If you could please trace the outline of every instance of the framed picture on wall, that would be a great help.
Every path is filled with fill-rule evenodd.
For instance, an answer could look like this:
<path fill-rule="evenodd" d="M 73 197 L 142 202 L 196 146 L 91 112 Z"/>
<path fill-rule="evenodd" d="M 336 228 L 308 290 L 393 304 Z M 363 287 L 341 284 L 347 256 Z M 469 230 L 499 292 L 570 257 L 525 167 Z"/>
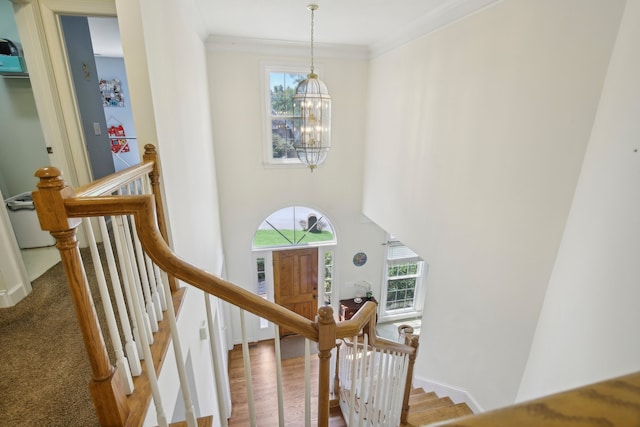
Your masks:
<path fill-rule="evenodd" d="M 99 87 L 103 103 L 103 107 L 124 107 L 124 96 L 122 92 L 121 82 L 117 79 L 99 79 Z"/>

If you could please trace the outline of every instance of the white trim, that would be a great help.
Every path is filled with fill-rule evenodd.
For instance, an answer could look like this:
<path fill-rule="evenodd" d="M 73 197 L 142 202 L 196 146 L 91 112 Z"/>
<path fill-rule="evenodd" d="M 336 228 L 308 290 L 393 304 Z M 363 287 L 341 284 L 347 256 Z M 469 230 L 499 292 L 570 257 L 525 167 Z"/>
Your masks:
<path fill-rule="evenodd" d="M 465 402 L 476 415 L 485 411 L 469 392 L 455 387 L 419 377 L 413 377 L 413 387 L 417 388 L 422 387 L 426 392 L 433 391 L 440 397 L 448 396 L 456 404 Z"/>
<path fill-rule="evenodd" d="M 386 322 L 418 317 L 422 316 L 425 292 L 425 278 L 428 272 L 428 264 L 420 257 L 398 258 L 389 263 L 389 255 L 391 244 L 388 243 L 384 250 L 384 262 L 382 268 L 382 284 L 380 292 L 379 311 L 379 318 L 381 322 Z M 394 263 L 394 261 L 399 261 L 400 264 L 407 262 L 417 262 L 419 271 L 415 276 L 416 280 L 414 290 L 413 307 L 400 309 L 387 310 L 388 286 L 389 286 L 388 267 Z M 409 248 L 395 238 L 393 246 L 403 246 L 413 253 Z M 386 242 L 392 242 L 392 236 L 388 235 Z"/>
<path fill-rule="evenodd" d="M 4 290 L 0 291 L 0 308 L 4 308 L 11 307 L 15 305 L 28 295 L 32 289 L 29 282 L 25 282 L 25 285 L 21 284 L 16 285 L 8 291 Z M 25 286 L 27 284 L 30 286 Z"/>
<path fill-rule="evenodd" d="M 447 2 L 427 15 L 420 17 L 379 41 L 368 46 L 360 45 L 326 44 L 314 43 L 314 52 L 317 57 L 325 57 L 364 60 L 374 58 L 418 38 L 431 33 L 452 24 L 481 11 L 486 8 L 501 2 L 503 0 L 457 0 Z M 250 53 L 266 55 L 305 57 L 309 55 L 309 42 L 303 42 L 236 37 L 220 35 L 209 35 L 205 43 L 208 51 Z"/>
<path fill-rule="evenodd" d="M 0 251 L 3 255 L 0 259 L 0 308 L 9 307 L 15 305 L 32 291 L 32 288 L 11 223 L 7 210 L 3 206 L 0 214 Z M 0 200 L 4 198 L 0 191 Z"/>
<path fill-rule="evenodd" d="M 443 3 L 441 7 L 437 8 L 430 13 L 419 18 L 410 24 L 403 27 L 379 41 L 369 46 L 370 53 L 370 57 L 374 58 L 418 38 L 436 31 L 461 20 L 497 3 L 503 0 L 457 0 Z"/>
<path fill-rule="evenodd" d="M 261 101 L 262 99 L 263 147 L 263 167 L 268 169 L 271 168 L 295 168 L 302 169 L 308 167 L 297 158 L 273 159 L 272 128 L 272 117 L 270 113 L 271 105 L 271 89 L 268 75 L 272 72 L 276 72 L 297 73 L 307 75 L 310 71 L 310 64 L 309 60 L 304 61 L 260 61 L 260 79 L 262 91 Z M 318 76 L 322 77 L 324 69 L 323 63 L 322 64 L 314 64 L 314 71 Z"/>
<path fill-rule="evenodd" d="M 266 56 L 279 56 L 304 58 L 308 60 L 310 57 L 310 46 L 308 42 L 303 42 L 259 39 L 236 37 L 217 35 L 209 35 L 205 42 L 207 51 L 212 52 L 224 52 L 247 53 L 258 54 Z M 361 60 L 369 58 L 369 51 L 366 46 L 356 45 L 347 45 L 314 43 L 314 56 L 341 59 L 346 59 Z"/>

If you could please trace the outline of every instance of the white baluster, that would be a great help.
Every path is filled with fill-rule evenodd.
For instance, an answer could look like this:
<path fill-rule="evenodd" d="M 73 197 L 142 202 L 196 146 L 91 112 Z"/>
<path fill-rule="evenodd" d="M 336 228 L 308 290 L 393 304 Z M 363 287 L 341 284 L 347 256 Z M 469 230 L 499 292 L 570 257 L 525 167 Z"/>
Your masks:
<path fill-rule="evenodd" d="M 352 341 L 353 345 L 353 351 L 351 363 L 351 367 L 350 383 L 350 391 L 349 414 L 349 420 L 348 425 L 352 426 L 353 425 L 355 409 L 356 387 L 357 375 L 357 351 L 358 337 L 354 336 Z"/>
<path fill-rule="evenodd" d="M 91 254 L 98 284 L 98 287 L 102 302 L 108 329 L 116 357 L 116 366 L 126 394 L 132 394 L 134 387 L 128 363 L 123 351 L 118 328 L 115 317 L 100 256 L 90 220 L 85 218 L 83 223 Z"/>
<path fill-rule="evenodd" d="M 244 371 L 246 386 L 248 406 L 250 418 L 251 426 L 256 427 L 257 424 L 254 401 L 253 388 L 251 370 L 251 365 L 247 338 L 246 333 L 245 318 L 245 314 L 244 310 L 240 309 L 240 314 L 242 338 L 242 347 L 243 353 Z"/>
<path fill-rule="evenodd" d="M 388 392 L 390 372 L 390 355 L 385 349 L 382 353 L 384 360 L 383 365 L 381 387 L 381 399 L 379 400 L 380 404 L 378 407 L 379 412 L 380 422 L 384 422 L 386 414 L 384 411 L 385 409 L 385 404 L 388 399 Z"/>
<path fill-rule="evenodd" d="M 214 332 L 220 330 L 214 321 L 212 313 L 211 300 L 211 295 L 205 292 L 204 295 L 208 326 L 209 331 L 210 347 L 216 392 L 218 408 L 219 419 L 218 421 L 221 427 L 228 427 L 227 410 L 227 405 L 224 397 L 226 394 L 225 380 L 223 379 L 228 378 L 227 373 L 223 371 L 222 363 L 219 359 L 219 355 L 218 342 Z M 220 309 L 219 303 L 216 312 Z"/>
<path fill-rule="evenodd" d="M 366 417 L 370 424 L 374 423 L 375 409 L 379 403 L 375 400 L 375 393 L 376 389 L 377 381 L 376 382 L 377 367 L 379 363 L 379 351 L 374 348 L 370 353 L 369 365 L 368 372 L 369 382 L 369 386 L 367 392 L 367 401 L 368 403 Z"/>
<path fill-rule="evenodd" d="M 109 234 L 104 217 L 100 217 L 99 220 L 100 229 L 103 236 L 104 247 L 111 279 L 113 292 L 125 342 L 125 351 L 132 376 L 139 376 L 142 371 L 138 352 L 133 337 L 129 318 L 122 291 L 122 287 L 115 260 Z M 117 237 L 114 229 L 114 240 L 118 246 Z M 112 216 L 111 224 L 115 224 L 115 220 Z"/>
<path fill-rule="evenodd" d="M 364 336 L 361 354 L 360 372 L 360 376 L 359 381 L 360 381 L 358 397 L 359 397 L 359 407 L 358 426 L 362 426 L 364 420 L 365 406 L 366 393 L 365 392 L 366 388 L 367 372 L 367 356 L 368 338 L 368 334 L 365 333 Z"/>
<path fill-rule="evenodd" d="M 279 328 L 278 324 L 274 323 L 274 333 L 276 372 L 277 388 L 278 410 L 279 426 L 282 427 L 284 426 L 284 408 L 283 387 L 282 372 L 280 336 Z"/>
<path fill-rule="evenodd" d="M 393 425 L 395 426 L 399 425 L 402 407 L 402 402 L 404 395 L 404 386 L 406 382 L 407 375 L 409 362 L 408 359 L 408 354 L 397 353 L 397 357 L 400 365 L 399 374 L 397 378 L 394 396 L 394 401 L 393 406 L 392 417 Z"/>
<path fill-rule="evenodd" d="M 130 221 L 133 222 L 133 220 L 130 216 L 122 215 L 125 246 L 129 255 L 126 259 L 129 273 L 132 279 L 131 284 L 134 285 L 132 289 L 132 293 L 136 292 L 140 302 L 144 304 L 145 300 L 143 294 L 139 270 L 137 267 L 133 240 L 130 228 Z M 150 311 L 145 309 L 143 318 L 144 322 L 142 325 L 147 336 L 147 339 L 152 345 L 154 341 L 153 332 L 158 330 L 157 322 L 151 322 L 150 316 L 155 315 L 153 310 Z M 153 329 L 155 325 L 155 330 Z"/>
<path fill-rule="evenodd" d="M 386 395 L 384 401 L 383 399 L 384 405 L 383 412 L 385 415 L 385 424 L 389 426 L 389 415 L 392 409 L 391 410 L 392 395 L 394 390 L 395 376 L 397 373 L 397 365 L 398 359 L 393 352 L 389 352 L 389 360 L 390 368 L 388 372 L 388 378 L 386 390 Z"/>
<path fill-rule="evenodd" d="M 186 374 L 184 357 L 182 351 L 182 347 L 180 343 L 180 336 L 177 325 L 174 308 L 172 301 L 167 301 L 167 315 L 166 317 L 169 323 L 173 346 L 180 383 L 185 409 L 185 414 L 188 427 L 197 427 L 197 421 Z M 166 286 L 165 293 L 167 295 L 171 298 L 171 293 L 167 282 L 163 285 Z"/>
<path fill-rule="evenodd" d="M 120 270 L 122 273 L 122 281 L 130 317 L 132 324 L 135 348 L 140 360 L 144 359 L 144 353 L 142 349 L 140 338 L 140 328 L 137 322 L 133 308 L 132 292 L 134 279 L 129 267 L 129 255 L 125 241 L 126 237 L 124 233 L 124 222 L 122 216 L 112 217 L 112 224 L 116 223 L 113 229 Z M 132 366 L 132 372 L 134 371 Z"/>
<path fill-rule="evenodd" d="M 137 263 L 137 269 L 140 280 L 141 287 L 144 297 L 146 311 L 149 318 L 152 331 L 157 333 L 158 329 L 158 319 L 156 315 L 156 309 L 152 297 L 150 288 L 149 277 L 147 273 L 147 267 L 145 263 L 146 254 L 144 254 L 140 241 L 137 234 L 135 221 L 131 217 L 131 225 L 132 231 L 131 233 L 134 246 Z"/>
<path fill-rule="evenodd" d="M 155 406 L 156 410 L 157 422 L 160 427 L 168 427 L 167 419 L 165 415 L 155 369 L 150 348 L 150 343 L 146 334 L 140 334 L 140 339 L 144 354 L 144 359 L 148 378 Z M 135 316 L 138 324 L 144 323 L 144 313 L 142 307 L 142 302 L 137 291 L 131 293 Z"/>
<path fill-rule="evenodd" d="M 166 310 L 166 307 L 163 307 L 160 300 L 160 295 L 157 288 L 156 278 L 154 270 L 154 265 L 149 257 L 145 252 L 144 259 L 146 267 L 146 272 L 148 276 L 149 285 L 151 297 L 150 298 L 153 304 L 155 311 L 155 316 L 158 322 L 163 321 L 163 310 Z M 150 188 L 148 184 L 148 176 L 147 179 L 140 178 L 140 182 L 138 194 L 151 194 Z"/>
<path fill-rule="evenodd" d="M 167 307 L 167 301 L 166 296 L 164 290 L 164 283 L 167 282 L 166 273 L 162 272 L 156 264 L 153 264 L 153 269 L 157 287 L 158 294 L 162 311 L 166 311 Z"/>
<path fill-rule="evenodd" d="M 311 427 L 311 402 L 310 379 L 310 349 L 309 340 L 305 337 L 305 427 Z"/>

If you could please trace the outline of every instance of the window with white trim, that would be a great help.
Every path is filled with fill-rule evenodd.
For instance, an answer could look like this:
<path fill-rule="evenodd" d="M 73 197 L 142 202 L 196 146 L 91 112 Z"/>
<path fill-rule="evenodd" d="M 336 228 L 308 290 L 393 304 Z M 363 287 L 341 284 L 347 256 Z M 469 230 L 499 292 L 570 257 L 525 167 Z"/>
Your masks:
<path fill-rule="evenodd" d="M 293 147 L 294 136 L 293 121 L 293 99 L 298 83 L 304 80 L 309 72 L 308 65 L 262 64 L 265 100 L 264 160 L 266 164 L 277 165 L 302 165 Z M 317 68 L 315 73 L 319 74 Z"/>
<path fill-rule="evenodd" d="M 257 257 L 256 262 L 257 294 L 257 295 L 261 297 L 266 300 L 267 298 L 266 280 L 265 257 Z M 268 327 L 268 322 L 265 318 L 260 318 L 260 328 L 263 329 Z"/>
<path fill-rule="evenodd" d="M 422 281 L 424 268 L 424 261 L 414 252 L 409 248 L 397 240 L 391 240 L 387 246 L 387 253 L 385 265 L 385 275 L 386 291 L 383 296 L 382 309 L 384 316 L 390 316 L 406 314 L 413 314 L 421 311 L 420 296 L 420 286 Z"/>
<path fill-rule="evenodd" d="M 334 260 L 333 251 L 327 250 L 329 251 L 324 252 L 324 305 L 331 305 L 333 288 L 333 266 Z"/>

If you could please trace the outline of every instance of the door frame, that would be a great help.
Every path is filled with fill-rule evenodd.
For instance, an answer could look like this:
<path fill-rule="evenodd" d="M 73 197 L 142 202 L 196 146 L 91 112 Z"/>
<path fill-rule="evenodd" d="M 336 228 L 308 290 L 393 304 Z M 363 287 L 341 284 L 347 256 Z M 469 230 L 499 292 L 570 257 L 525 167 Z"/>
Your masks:
<path fill-rule="evenodd" d="M 285 252 L 292 253 L 296 261 L 294 264 L 294 272 L 296 267 L 302 267 L 302 258 L 309 256 L 316 258 L 315 273 L 315 277 L 305 274 L 299 270 L 299 278 L 304 279 L 308 279 L 312 282 L 315 278 L 315 283 L 313 289 L 309 292 L 292 293 L 294 297 L 300 297 L 306 300 L 310 293 L 312 301 L 306 301 L 302 304 L 310 303 L 313 308 L 315 305 L 315 310 L 307 315 L 299 312 L 297 308 L 288 308 L 293 312 L 307 318 L 312 321 L 314 320 L 318 310 L 319 296 L 320 268 L 319 256 L 320 252 L 317 246 L 307 246 L 303 247 L 296 247 L 277 251 L 273 261 L 274 267 L 273 272 L 274 276 L 285 270 L 281 264 L 277 270 L 275 267 L 276 260 L 282 259 L 281 254 Z M 276 291 L 274 279 L 274 297 L 279 297 L 279 301 L 274 298 L 274 302 L 279 305 L 284 306 L 283 303 L 286 298 L 282 294 L 282 286 L 277 287 L 279 292 Z M 280 328 L 280 338 L 283 338 L 284 336 L 294 334 L 294 332 L 285 328 Z M 299 284 L 308 287 L 309 284 L 307 280 L 301 280 Z M 279 285 L 284 283 L 281 276 Z M 296 283 L 295 278 L 293 283 Z"/>
<path fill-rule="evenodd" d="M 72 0 L 22 0 L 14 4 L 15 17 L 23 47 L 28 54 L 25 58 L 44 135 L 46 145 L 51 148 L 50 163 L 63 171 L 65 180 L 76 186 L 91 182 L 91 171 L 85 146 L 82 128 L 64 42 L 58 16 L 62 14 L 113 17 L 117 17 L 115 0 L 76 1 Z"/>
<path fill-rule="evenodd" d="M 266 294 L 267 301 L 275 302 L 274 276 L 273 265 L 273 251 L 300 249 L 307 246 L 288 246 L 286 247 L 265 249 L 252 251 L 252 264 L 251 271 L 255 272 L 258 258 L 264 258 L 265 266 Z M 334 296 L 337 295 L 335 288 L 337 281 L 338 270 L 335 264 L 337 243 L 329 245 L 314 245 L 318 250 L 318 309 L 324 300 L 324 258 L 327 251 L 334 251 L 334 268 L 333 270 Z M 275 335 L 273 324 L 269 321 L 263 329 L 260 324 L 260 318 L 252 315 L 255 320 L 248 323 L 248 328 L 254 331 L 248 331 L 248 336 L 254 337 L 258 341 L 270 339 L 274 339 Z M 251 291 L 256 293 L 258 288 L 257 274 L 253 274 L 253 278 L 252 283 L 254 287 Z M 335 302 L 335 297 L 332 301 L 332 308 Z"/>

